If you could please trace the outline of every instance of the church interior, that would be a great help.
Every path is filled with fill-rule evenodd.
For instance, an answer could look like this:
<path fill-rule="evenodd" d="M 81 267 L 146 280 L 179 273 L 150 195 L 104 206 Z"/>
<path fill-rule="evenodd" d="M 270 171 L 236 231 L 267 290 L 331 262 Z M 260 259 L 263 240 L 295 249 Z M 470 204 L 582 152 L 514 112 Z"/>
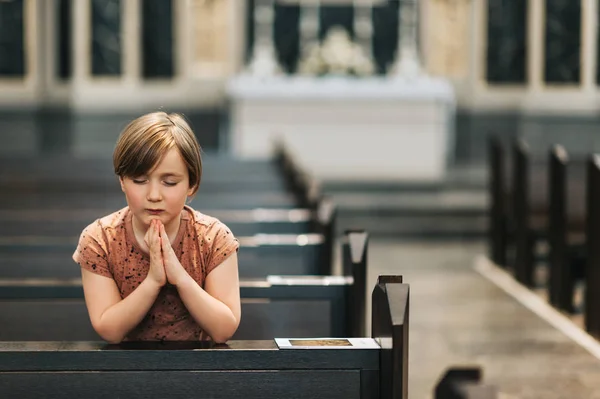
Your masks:
<path fill-rule="evenodd" d="M 0 0 L 0 396 L 8 398 L 196 398 L 274 398 L 517 399 L 600 398 L 600 3 L 595 0 Z M 238 329 L 228 342 L 190 341 L 105 343 L 91 324 L 83 292 L 81 270 L 72 257 L 82 230 L 95 220 L 128 205 L 112 165 L 115 143 L 128 123 L 143 114 L 160 111 L 184 115 L 202 148 L 202 180 L 189 206 L 224 222 L 239 241 L 238 263 L 242 317 Z"/>

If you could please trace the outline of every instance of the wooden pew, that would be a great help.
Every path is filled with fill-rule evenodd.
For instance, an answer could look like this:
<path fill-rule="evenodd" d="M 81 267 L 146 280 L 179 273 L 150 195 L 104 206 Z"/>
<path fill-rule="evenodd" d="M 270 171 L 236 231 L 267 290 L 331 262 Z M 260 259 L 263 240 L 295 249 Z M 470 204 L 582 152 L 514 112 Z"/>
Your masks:
<path fill-rule="evenodd" d="M 51 188 L 57 185 L 67 189 L 77 189 L 77 185 L 69 183 L 74 182 L 84 185 L 86 189 L 113 187 L 119 189 L 117 177 L 114 173 L 113 165 L 111 157 L 83 158 L 63 154 L 49 155 L 37 154 L 33 156 L 13 156 L 3 155 L 0 159 L 0 185 L 7 184 L 26 187 L 44 187 Z M 228 191 L 233 187 L 252 190 L 279 189 L 285 181 L 279 167 L 279 163 L 274 160 L 241 160 L 222 154 L 207 156 L 203 154 L 203 174 L 201 182 L 201 186 L 206 183 L 208 188 L 218 189 L 223 188 Z"/>
<path fill-rule="evenodd" d="M 330 253 L 330 249 L 325 247 L 325 241 L 323 236 L 319 234 L 303 234 L 299 235 L 257 235 L 253 237 L 239 237 L 240 247 L 238 258 L 240 276 L 246 278 L 257 278 L 273 274 L 280 275 L 326 275 L 331 274 L 331 263 L 322 265 L 321 260 L 325 257 L 324 252 Z M 49 237 L 42 238 L 33 236 L 31 242 L 27 239 L 9 238 L 5 240 L 0 240 L 0 277 L 23 278 L 55 277 L 66 278 L 77 278 L 80 274 L 80 270 L 71 257 L 76 247 L 76 241 L 56 239 Z"/>
<path fill-rule="evenodd" d="M 306 234 L 259 234 L 249 237 L 238 237 L 240 244 L 240 251 L 238 255 L 241 276 L 250 278 L 265 276 L 271 274 L 307 274 L 326 275 L 331 274 L 334 239 L 334 229 L 323 224 L 322 228 L 323 234 L 312 233 Z M 16 236 L 0 237 L 0 278 L 44 278 L 48 277 L 67 278 L 75 278 L 81 273 L 73 262 L 71 256 L 77 245 L 77 237 L 27 236 Z"/>
<path fill-rule="evenodd" d="M 586 253 L 585 276 L 586 283 L 585 298 L 585 327 L 588 333 L 600 340 L 600 155 L 595 154 L 590 157 L 588 164 L 588 191 L 587 196 L 588 220 L 586 227 Z"/>
<path fill-rule="evenodd" d="M 490 206 L 489 209 L 489 226 L 488 237 L 489 257 L 496 265 L 507 266 L 507 256 L 509 236 L 509 226 L 508 222 L 506 168 L 507 162 L 504 148 L 498 137 L 492 136 L 488 142 L 488 185 Z"/>
<path fill-rule="evenodd" d="M 216 217 L 228 226 L 235 236 L 252 236 L 258 234 L 303 234 L 316 232 L 313 212 L 307 209 L 278 209 L 259 208 L 248 210 L 236 210 L 211 212 L 211 216 Z M 78 237 L 82 230 L 94 220 L 94 215 L 85 218 L 76 213 L 66 217 L 58 217 L 38 211 L 21 211 L 13 212 L 0 210 L 0 237 L 21 236 L 31 236 Z"/>
<path fill-rule="evenodd" d="M 50 192 L 61 192 L 70 196 L 75 196 L 81 193 L 94 193 L 104 195 L 122 195 L 119 183 L 118 177 L 112 174 L 98 176 L 93 170 L 85 174 L 74 174 L 68 170 L 62 172 L 51 169 L 47 173 L 53 172 L 52 176 L 41 172 L 29 173 L 18 170 L 9 175 L 7 170 L 0 172 L 0 187 L 9 187 L 20 192 L 32 194 L 42 194 Z M 279 174 L 279 171 L 254 173 L 250 170 L 246 170 L 244 174 L 237 176 L 225 176 L 215 171 L 212 178 L 208 173 L 203 173 L 199 191 L 207 193 L 220 194 L 233 194 L 241 195 L 258 192 L 279 193 L 286 192 L 288 185 Z M 84 167 L 83 171 L 90 170 Z M 74 164 L 73 169 L 78 168 Z M 111 164 L 109 159 L 106 163 Z"/>
<path fill-rule="evenodd" d="M 499 398 L 498 390 L 495 386 L 482 383 L 482 370 L 478 367 L 455 367 L 447 370 L 436 386 L 434 399 L 495 399 Z"/>
<path fill-rule="evenodd" d="M 585 328 L 590 334 L 600 339 L 600 297 L 598 293 L 600 282 L 600 159 L 598 155 L 587 157 L 584 170 L 581 159 L 571 159 L 564 148 L 558 144 L 551 148 L 548 165 L 547 189 L 538 187 L 538 204 L 524 202 L 516 203 L 516 219 L 527 220 L 526 215 L 533 213 L 530 208 L 537 208 L 538 224 L 540 230 L 546 224 L 549 248 L 548 265 L 549 276 L 548 283 L 549 302 L 558 309 L 571 313 L 576 312 L 574 301 L 574 286 L 582 279 L 585 283 L 584 306 Z M 526 231 L 529 240 L 522 248 L 526 248 L 525 259 L 534 262 L 532 233 Z M 526 166 L 518 165 L 519 171 L 527 170 L 528 161 L 526 152 L 522 150 L 520 162 Z M 515 178 L 520 195 L 527 191 L 527 180 L 519 181 Z M 541 203 L 543 195 L 547 195 L 548 199 L 545 212 Z M 521 273 L 521 278 L 527 280 L 530 270 L 524 269 Z M 538 231 L 538 237 L 543 235 Z"/>
<path fill-rule="evenodd" d="M 105 195 L 116 194 L 122 196 L 117 176 L 113 172 L 112 159 L 107 157 L 90 159 L 84 159 L 67 155 L 42 155 L 36 156 L 3 156 L 0 160 L 0 187 L 9 187 L 14 191 L 42 194 L 57 192 L 72 196 L 82 193 L 91 193 Z M 301 173 L 295 170 L 296 164 L 290 157 L 284 146 L 280 143 L 272 160 L 242 160 L 222 154 L 214 155 L 203 154 L 203 172 L 199 193 L 226 194 L 285 193 L 294 184 L 286 179 L 297 177 Z M 304 197 L 304 192 L 297 192 L 299 196 Z"/>
<path fill-rule="evenodd" d="M 77 209 L 94 209 L 98 211 L 98 215 L 105 215 L 120 209 L 127 205 L 124 195 L 120 193 L 115 194 L 84 192 L 71 196 L 63 192 L 49 192 L 40 194 L 18 195 L 15 191 L 1 190 L 0 195 L 0 209 L 9 210 L 32 210 L 55 211 Z M 278 192 L 272 193 L 264 192 L 237 194 L 228 194 L 205 192 L 201 191 L 188 202 L 195 209 L 210 214 L 210 210 L 230 209 L 234 210 L 239 209 L 269 208 L 280 209 L 294 209 L 302 206 L 293 194 L 285 192 Z"/>
<path fill-rule="evenodd" d="M 573 300 L 575 282 L 583 278 L 583 253 L 585 242 L 586 206 L 585 201 L 585 181 L 577 164 L 574 169 L 567 152 L 562 145 L 554 145 L 550 152 L 549 165 L 549 218 L 548 222 L 549 266 L 549 275 L 548 286 L 550 303 L 557 308 L 571 313 L 575 311 Z"/>
<path fill-rule="evenodd" d="M 490 167 L 497 168 L 490 172 L 490 192 L 492 196 L 490 210 L 490 255 L 500 262 L 511 263 L 507 256 L 507 248 L 514 247 L 514 258 L 512 263 L 516 280 L 529 287 L 534 287 L 534 267 L 536 259 L 535 251 L 537 244 L 547 242 L 549 231 L 549 190 L 550 184 L 549 157 L 545 160 L 533 159 L 528 144 L 519 138 L 512 147 L 511 184 L 503 182 L 506 173 L 501 172 L 502 164 L 497 158 L 502 158 L 497 143 L 490 143 Z M 566 211 L 576 213 L 572 216 L 579 221 L 583 218 L 582 207 L 578 205 L 580 199 L 585 197 L 585 160 L 580 157 L 574 157 L 569 173 L 571 182 L 568 194 L 574 206 Z"/>
<path fill-rule="evenodd" d="M 187 398 L 199 395 L 218 398 L 304 398 L 308 397 L 390 399 L 395 398 L 406 399 L 408 390 L 408 363 L 409 287 L 399 282 L 401 277 L 380 277 L 372 294 L 373 302 L 372 340 L 364 339 L 364 344 L 375 347 L 336 346 L 282 349 L 273 341 L 231 341 L 224 346 L 198 342 L 132 343 L 113 345 L 89 342 L 0 342 L 0 390 L 24 399 L 41 399 L 58 397 L 75 398 L 127 397 L 149 399 L 166 397 L 173 398 Z M 339 342 L 325 340 L 322 344 Z"/>
<path fill-rule="evenodd" d="M 270 274 L 281 275 L 307 274 L 330 275 L 333 261 L 337 212 L 336 206 L 329 198 L 323 197 L 316 205 L 316 210 L 281 211 L 260 209 L 251 212 L 239 211 L 232 215 L 245 222 L 259 221 L 268 223 L 287 219 L 302 221 L 309 229 L 309 234 L 258 234 L 246 237 L 238 237 L 241 246 L 239 254 L 240 276 L 250 278 L 262 277 Z M 71 256 L 76 247 L 80 232 L 73 233 L 70 237 L 61 236 L 60 232 L 54 231 L 44 223 L 40 222 L 45 227 L 39 231 L 8 230 L 3 234 L 0 226 L 0 277 L 21 278 L 51 277 L 62 278 L 76 278 L 79 274 L 79 270 L 73 267 Z M 0 211 L 0 220 L 13 220 L 13 227 L 19 227 L 26 216 L 29 223 L 22 225 L 29 226 L 39 217 L 50 217 L 38 212 L 30 214 L 25 212 L 15 215 L 8 211 Z M 55 215 L 59 219 L 70 217 L 68 212 Z M 74 212 L 73 219 L 80 219 L 89 213 L 78 214 Z"/>
<path fill-rule="evenodd" d="M 228 226 L 236 236 L 249 236 L 257 234 L 296 234 L 322 232 L 321 226 L 315 227 L 320 223 L 335 223 L 336 211 L 334 204 L 326 204 L 329 199 L 323 198 L 316 211 L 306 208 L 284 209 L 261 208 L 232 210 L 215 209 L 210 211 L 210 216 L 216 217 Z M 0 210 L 0 237 L 11 236 L 48 235 L 57 236 L 78 237 L 82 230 L 97 218 L 103 215 L 100 210 L 94 209 L 67 210 L 48 212 L 41 209 L 33 210 Z M 323 212 L 319 212 L 319 206 L 328 207 L 333 205 L 328 218 L 324 207 Z"/>
<path fill-rule="evenodd" d="M 345 276 L 270 276 L 265 279 L 241 280 L 242 320 L 235 339 L 269 339 L 272 335 L 304 337 L 317 336 L 364 336 L 367 254 L 368 236 L 364 231 L 347 233 L 344 237 L 342 251 Z M 0 280 L 0 324 L 7 327 L 0 330 L 0 340 L 82 340 L 99 339 L 91 326 L 83 298 L 83 293 L 80 279 L 65 280 L 49 279 L 8 280 Z"/>

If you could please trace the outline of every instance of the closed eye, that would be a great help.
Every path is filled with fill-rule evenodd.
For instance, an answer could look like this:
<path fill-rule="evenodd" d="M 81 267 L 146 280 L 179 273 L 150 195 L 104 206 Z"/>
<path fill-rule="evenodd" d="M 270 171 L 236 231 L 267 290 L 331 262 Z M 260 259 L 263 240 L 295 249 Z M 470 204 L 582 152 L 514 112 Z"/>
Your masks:
<path fill-rule="evenodd" d="M 142 184 L 146 182 L 148 180 L 142 179 L 132 179 L 133 183 L 136 184 Z"/>
<path fill-rule="evenodd" d="M 164 182 L 165 185 L 170 186 L 174 186 L 178 184 L 178 182 Z"/>

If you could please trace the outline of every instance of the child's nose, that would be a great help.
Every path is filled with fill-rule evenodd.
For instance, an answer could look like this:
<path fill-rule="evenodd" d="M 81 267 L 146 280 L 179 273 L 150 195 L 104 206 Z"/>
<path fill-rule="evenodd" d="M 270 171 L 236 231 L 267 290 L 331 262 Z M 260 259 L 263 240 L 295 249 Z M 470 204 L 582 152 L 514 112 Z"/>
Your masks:
<path fill-rule="evenodd" d="M 160 191 L 160 188 L 158 184 L 152 184 L 152 182 L 149 186 L 149 190 L 147 195 L 147 199 L 150 201 L 155 202 L 159 201 L 162 199 Z"/>

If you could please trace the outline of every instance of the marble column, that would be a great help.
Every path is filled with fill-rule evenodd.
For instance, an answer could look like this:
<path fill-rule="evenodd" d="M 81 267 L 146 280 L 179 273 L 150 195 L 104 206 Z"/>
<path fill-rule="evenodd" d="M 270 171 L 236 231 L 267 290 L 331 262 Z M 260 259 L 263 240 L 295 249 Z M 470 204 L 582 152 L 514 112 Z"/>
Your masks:
<path fill-rule="evenodd" d="M 255 0 L 254 17 L 254 41 L 251 59 L 247 67 L 247 73 L 253 76 L 260 77 L 266 77 L 276 75 L 281 73 L 281 69 L 277 61 L 273 37 L 274 11 L 274 0 Z"/>
<path fill-rule="evenodd" d="M 470 48 L 467 44 L 472 40 L 469 30 L 471 23 L 471 0 L 455 0 L 451 1 L 439 0 L 428 0 L 423 3 L 421 10 L 424 15 L 420 21 L 424 21 L 426 26 L 420 26 L 420 32 L 423 38 L 422 42 L 424 46 L 422 60 L 428 73 L 438 76 L 443 76 L 448 78 L 463 79 L 467 77 L 469 73 Z"/>
<path fill-rule="evenodd" d="M 149 1 L 135 0 L 127 0 L 122 4 L 121 31 L 123 32 L 121 56 L 122 60 L 122 74 L 124 83 L 129 85 L 136 86 L 140 83 L 143 69 L 142 56 L 145 56 L 145 49 L 143 45 L 144 38 L 142 34 L 142 25 L 149 21 L 144 21 L 143 17 L 147 16 L 145 12 L 140 13 L 142 6 L 147 7 Z M 168 23 L 164 23 L 163 29 L 168 29 Z M 162 35 L 169 36 L 166 32 Z"/>
<path fill-rule="evenodd" d="M 372 10 L 372 6 L 370 3 L 363 0 L 354 0 L 354 23 L 355 41 L 361 46 L 367 57 L 372 58 L 373 56 L 372 42 L 373 36 Z"/>
<path fill-rule="evenodd" d="M 194 0 L 193 5 L 193 61 L 194 76 L 222 78 L 229 75 L 234 68 L 234 58 L 232 52 L 233 44 L 234 8 L 234 2 L 240 0 L 224 0 L 216 1 Z"/>
<path fill-rule="evenodd" d="M 598 31 L 598 0 L 583 0 L 582 6 L 583 22 L 582 30 L 583 34 L 582 57 L 582 85 L 584 89 L 589 92 L 597 91 L 595 77 L 598 65 L 597 60 L 598 54 L 597 50 L 598 43 L 597 39 Z"/>
<path fill-rule="evenodd" d="M 300 60 L 304 60 L 319 46 L 319 32 L 320 10 L 320 0 L 315 0 L 311 1 L 306 1 L 300 2 L 300 20 L 299 24 L 300 56 Z"/>
<path fill-rule="evenodd" d="M 418 22 L 419 18 L 418 7 L 418 0 L 400 0 L 399 13 L 399 37 L 396 58 L 396 62 L 392 69 L 392 75 L 396 77 L 405 78 L 414 78 L 421 75 L 422 71 L 418 46 Z"/>

